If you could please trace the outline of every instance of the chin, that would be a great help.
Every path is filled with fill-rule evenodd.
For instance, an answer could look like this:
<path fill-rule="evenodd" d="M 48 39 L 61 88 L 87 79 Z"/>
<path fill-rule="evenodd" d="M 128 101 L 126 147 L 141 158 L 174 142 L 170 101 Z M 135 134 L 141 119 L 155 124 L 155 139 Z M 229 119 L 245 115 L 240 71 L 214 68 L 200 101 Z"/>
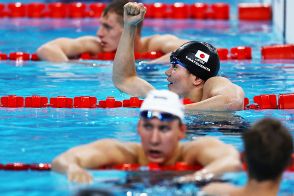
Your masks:
<path fill-rule="evenodd" d="M 157 159 L 149 157 L 148 159 L 149 163 L 153 163 L 162 164 L 164 163 L 164 159 L 162 158 L 155 158 Z"/>

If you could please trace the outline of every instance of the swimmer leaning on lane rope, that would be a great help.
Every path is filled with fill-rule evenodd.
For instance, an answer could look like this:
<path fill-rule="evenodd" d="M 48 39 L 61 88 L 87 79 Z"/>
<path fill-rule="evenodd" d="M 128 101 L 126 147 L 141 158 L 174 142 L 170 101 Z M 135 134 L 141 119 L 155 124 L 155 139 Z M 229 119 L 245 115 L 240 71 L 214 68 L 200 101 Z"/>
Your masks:
<path fill-rule="evenodd" d="M 195 103 L 184 106 L 186 110 L 243 110 L 244 93 L 241 87 L 234 84 L 224 77 L 217 76 L 220 64 L 217 52 L 215 48 L 209 44 L 204 42 L 191 41 L 183 45 L 171 54 L 170 59 L 170 68 L 165 72 L 169 83 L 168 88 L 182 97 L 188 98 Z M 140 3 L 127 3 L 124 7 L 124 29 L 118 47 L 114 61 L 113 72 L 113 81 L 115 86 L 122 91 L 134 96 L 138 96 L 145 97 L 150 90 L 155 89 L 151 84 L 137 76 L 135 67 L 134 50 L 134 43 L 136 27 L 144 18 L 146 8 Z"/>
<path fill-rule="evenodd" d="M 230 145 L 225 144 L 216 138 L 208 137 L 201 137 L 193 141 L 181 143 L 179 141 L 185 137 L 186 127 L 183 123 L 184 116 L 183 105 L 177 94 L 167 90 L 154 90 L 149 92 L 140 109 L 140 117 L 137 128 L 142 143 L 122 142 L 112 139 L 106 139 L 98 140 L 92 143 L 75 147 L 63 153 L 55 158 L 52 163 L 52 170 L 66 174 L 70 181 L 82 183 L 89 183 L 93 181 L 92 177 L 86 169 L 96 169 L 103 166 L 110 166 L 127 163 L 132 164 L 138 164 L 145 166 L 149 163 L 156 163 L 162 166 L 174 165 L 178 162 L 184 162 L 189 165 L 201 164 L 204 168 L 192 175 L 193 179 L 201 179 L 214 174 L 218 174 L 229 171 L 234 171 L 241 168 L 241 164 L 239 158 L 239 153 Z M 187 176 L 189 180 L 192 176 Z"/>

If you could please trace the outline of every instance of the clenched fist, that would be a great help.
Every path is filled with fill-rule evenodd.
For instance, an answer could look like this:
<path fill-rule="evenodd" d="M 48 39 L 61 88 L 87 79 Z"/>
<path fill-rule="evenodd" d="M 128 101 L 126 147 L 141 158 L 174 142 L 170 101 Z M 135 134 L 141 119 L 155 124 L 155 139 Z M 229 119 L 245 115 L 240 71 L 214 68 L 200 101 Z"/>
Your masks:
<path fill-rule="evenodd" d="M 135 26 L 139 23 L 144 19 L 144 16 L 146 12 L 146 9 L 142 3 L 130 2 L 124 5 L 124 25 Z"/>

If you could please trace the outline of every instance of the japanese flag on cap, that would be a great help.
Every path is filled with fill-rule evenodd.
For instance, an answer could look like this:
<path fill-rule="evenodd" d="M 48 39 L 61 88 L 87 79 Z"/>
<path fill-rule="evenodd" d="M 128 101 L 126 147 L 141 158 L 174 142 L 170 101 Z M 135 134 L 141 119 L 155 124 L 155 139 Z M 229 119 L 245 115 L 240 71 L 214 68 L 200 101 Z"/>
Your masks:
<path fill-rule="evenodd" d="M 208 61 L 209 57 L 209 55 L 204 52 L 200 50 L 199 49 L 195 55 L 196 58 L 197 56 L 197 58 L 206 62 Z"/>

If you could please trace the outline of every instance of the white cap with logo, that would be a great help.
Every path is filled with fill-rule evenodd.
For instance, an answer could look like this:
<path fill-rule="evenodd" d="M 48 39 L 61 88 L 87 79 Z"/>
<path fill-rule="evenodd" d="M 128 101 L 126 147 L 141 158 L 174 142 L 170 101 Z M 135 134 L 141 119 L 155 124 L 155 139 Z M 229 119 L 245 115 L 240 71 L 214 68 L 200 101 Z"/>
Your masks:
<path fill-rule="evenodd" d="M 141 106 L 140 111 L 145 111 L 149 110 L 163 112 L 169 113 L 174 115 L 178 117 L 183 121 L 184 117 L 184 107 L 178 95 L 168 90 L 153 90 L 148 93 L 148 94 Z"/>

